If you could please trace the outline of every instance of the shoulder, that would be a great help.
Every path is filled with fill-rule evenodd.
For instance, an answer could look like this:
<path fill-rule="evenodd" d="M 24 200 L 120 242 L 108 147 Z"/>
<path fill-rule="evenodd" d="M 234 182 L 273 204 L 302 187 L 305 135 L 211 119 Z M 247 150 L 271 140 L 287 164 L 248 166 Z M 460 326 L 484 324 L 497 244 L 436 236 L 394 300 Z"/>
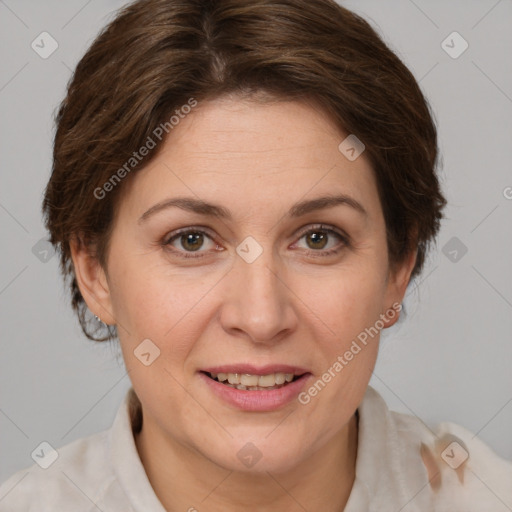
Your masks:
<path fill-rule="evenodd" d="M 429 426 L 416 416 L 390 411 L 389 416 L 396 430 L 396 435 L 402 458 L 405 463 L 410 462 L 412 456 L 416 462 L 419 460 L 428 481 L 427 489 L 436 511 L 448 511 L 463 510 L 467 512 L 488 510 L 509 512 L 512 508 L 512 462 L 501 457 L 473 433 L 461 425 L 450 422 L 443 422 L 433 426 Z"/>
<path fill-rule="evenodd" d="M 92 510 L 104 503 L 107 497 L 117 493 L 121 493 L 121 489 L 116 489 L 117 481 L 108 456 L 109 431 L 106 430 L 75 441 L 56 450 L 47 443 L 41 444 L 33 454 L 35 464 L 17 472 L 0 486 L 0 512 L 33 512 L 47 510 Z"/>
<path fill-rule="evenodd" d="M 356 476 L 351 497 L 346 510 L 352 512 L 363 510 L 415 512 L 429 510 L 440 512 L 480 512 L 487 509 L 496 512 L 510 512 L 512 508 L 512 462 L 503 459 L 473 433 L 458 424 L 446 422 L 431 426 L 414 415 L 391 411 L 382 397 L 374 388 L 369 386 L 359 408 L 358 447 L 356 465 Z"/>

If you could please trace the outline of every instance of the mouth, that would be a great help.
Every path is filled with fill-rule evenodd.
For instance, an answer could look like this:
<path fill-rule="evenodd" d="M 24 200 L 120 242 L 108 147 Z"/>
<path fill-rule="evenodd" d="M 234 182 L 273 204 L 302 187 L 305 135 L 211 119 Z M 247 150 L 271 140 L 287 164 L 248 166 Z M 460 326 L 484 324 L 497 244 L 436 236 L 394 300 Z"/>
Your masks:
<path fill-rule="evenodd" d="M 306 369 L 288 365 L 276 364 L 256 367 L 250 364 L 235 364 L 204 368 L 198 372 L 211 396 L 225 404 L 236 409 L 251 412 L 267 412 L 274 411 L 286 406 L 294 401 L 313 375 Z"/>
<path fill-rule="evenodd" d="M 302 377 L 306 372 L 298 374 L 291 373 L 277 372 L 259 375 L 255 374 L 247 373 L 209 372 L 202 372 L 211 379 L 229 387 L 245 391 L 268 391 L 283 388 Z"/>

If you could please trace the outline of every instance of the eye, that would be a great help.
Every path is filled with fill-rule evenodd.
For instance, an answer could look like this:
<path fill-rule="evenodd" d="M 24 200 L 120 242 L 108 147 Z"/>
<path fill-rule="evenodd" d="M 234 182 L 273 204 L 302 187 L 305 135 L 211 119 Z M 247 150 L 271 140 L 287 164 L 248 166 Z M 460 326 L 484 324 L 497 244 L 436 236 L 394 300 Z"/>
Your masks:
<path fill-rule="evenodd" d="M 196 228 L 187 228 L 173 233 L 170 237 L 163 241 L 163 245 L 167 248 L 185 258 L 195 258 L 204 256 L 204 252 L 209 252 L 199 250 L 204 247 L 206 241 L 210 241 L 210 249 L 214 248 L 218 249 L 218 245 L 213 240 L 211 236 L 207 232 L 202 229 Z M 197 255 L 192 253 L 198 253 Z"/>
<path fill-rule="evenodd" d="M 170 234 L 162 243 L 164 247 L 182 258 L 197 258 L 204 257 L 208 251 L 208 247 L 202 251 L 209 242 L 210 250 L 215 251 L 225 250 L 214 242 L 213 238 L 204 228 L 188 227 Z M 308 255 L 315 256 L 326 256 L 339 253 L 345 247 L 349 245 L 349 237 L 331 226 L 318 225 L 301 232 L 299 240 L 305 238 L 307 246 L 305 249 Z M 339 243 L 332 246 L 331 241 L 338 239 Z"/>
<path fill-rule="evenodd" d="M 348 236 L 330 226 L 318 225 L 311 227 L 300 235 L 300 240 L 304 238 L 307 245 L 306 250 L 310 255 L 317 256 L 326 256 L 338 253 L 345 247 L 349 245 L 349 241 Z M 331 241 L 337 239 L 342 242 L 333 246 Z"/>

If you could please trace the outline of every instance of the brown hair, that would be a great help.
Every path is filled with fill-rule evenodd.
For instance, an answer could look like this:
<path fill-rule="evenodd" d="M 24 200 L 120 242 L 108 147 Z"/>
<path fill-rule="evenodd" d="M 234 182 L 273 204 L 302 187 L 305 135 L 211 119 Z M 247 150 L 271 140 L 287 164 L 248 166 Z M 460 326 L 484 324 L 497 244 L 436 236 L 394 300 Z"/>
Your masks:
<path fill-rule="evenodd" d="M 412 74 L 364 19 L 330 0 L 140 0 L 126 6 L 95 40 L 77 66 L 57 115 L 53 157 L 53 171 L 45 192 L 43 211 L 51 242 L 60 249 L 62 273 L 70 280 L 72 303 L 84 332 L 91 339 L 101 341 L 115 338 L 115 328 L 102 335 L 91 331 L 86 316 L 87 308 L 77 285 L 70 253 L 70 238 L 75 237 L 92 248 L 104 266 L 114 212 L 123 183 L 130 177 L 119 170 L 161 125 L 169 126 L 169 118 L 176 109 L 191 101 L 203 101 L 227 94 L 250 95 L 261 91 L 271 98 L 315 102 L 344 130 L 362 140 L 374 169 L 387 228 L 388 248 L 391 262 L 399 262 L 414 249 L 418 251 L 413 277 L 421 271 L 428 246 L 437 233 L 445 201 L 440 190 L 436 172 L 438 155 L 436 127 L 428 104 Z M 124 180 L 99 199 L 97 191 L 116 174 Z M 158 141 L 157 147 L 134 170 L 147 164 L 156 156 L 162 144 Z"/>

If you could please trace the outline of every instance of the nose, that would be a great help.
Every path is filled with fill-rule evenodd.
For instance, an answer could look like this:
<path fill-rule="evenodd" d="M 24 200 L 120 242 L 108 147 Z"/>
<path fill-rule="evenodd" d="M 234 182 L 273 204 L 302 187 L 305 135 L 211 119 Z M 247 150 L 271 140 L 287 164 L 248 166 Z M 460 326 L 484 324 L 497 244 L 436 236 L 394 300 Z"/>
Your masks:
<path fill-rule="evenodd" d="M 271 250 L 264 250 L 255 261 L 249 262 L 237 255 L 233 266 L 227 277 L 227 283 L 220 316 L 221 324 L 225 331 L 232 336 L 242 337 L 259 344 L 274 344 L 291 333 L 296 328 L 297 318 L 293 299 L 294 295 L 287 281 L 286 269 L 275 261 Z"/>

